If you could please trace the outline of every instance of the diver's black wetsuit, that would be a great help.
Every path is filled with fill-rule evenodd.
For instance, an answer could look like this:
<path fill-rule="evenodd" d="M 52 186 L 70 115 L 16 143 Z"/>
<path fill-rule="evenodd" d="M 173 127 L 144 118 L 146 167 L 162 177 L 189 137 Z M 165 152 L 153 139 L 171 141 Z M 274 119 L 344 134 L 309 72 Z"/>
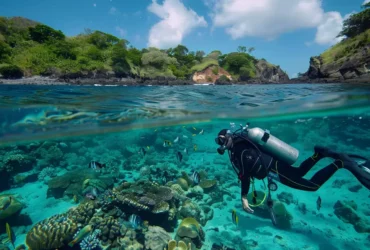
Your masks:
<path fill-rule="evenodd" d="M 245 140 L 235 140 L 233 146 L 229 151 L 230 160 L 238 173 L 238 176 L 242 184 L 241 196 L 244 196 L 248 194 L 249 190 L 251 177 L 258 179 L 263 179 L 268 176 L 269 176 L 273 179 L 293 188 L 308 191 L 316 191 L 339 169 L 343 167 L 340 162 L 335 161 L 319 171 L 309 180 L 302 178 L 318 161 L 324 157 L 319 154 L 315 154 L 304 161 L 298 168 L 277 160 L 262 152 L 261 156 L 259 157 L 260 153 L 251 143 Z"/>

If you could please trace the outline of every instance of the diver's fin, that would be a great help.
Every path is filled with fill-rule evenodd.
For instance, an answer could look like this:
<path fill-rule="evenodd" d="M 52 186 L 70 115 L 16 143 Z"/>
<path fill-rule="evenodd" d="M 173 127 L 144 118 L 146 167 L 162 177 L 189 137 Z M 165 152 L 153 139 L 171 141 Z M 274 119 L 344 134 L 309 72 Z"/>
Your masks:
<path fill-rule="evenodd" d="M 337 167 L 342 167 L 350 171 L 360 182 L 362 184 L 368 189 L 370 190 L 370 169 L 366 161 L 365 164 L 358 165 L 356 161 L 355 161 L 348 155 L 344 154 L 340 154 L 337 160 L 335 161 L 337 165 L 340 165 Z"/>

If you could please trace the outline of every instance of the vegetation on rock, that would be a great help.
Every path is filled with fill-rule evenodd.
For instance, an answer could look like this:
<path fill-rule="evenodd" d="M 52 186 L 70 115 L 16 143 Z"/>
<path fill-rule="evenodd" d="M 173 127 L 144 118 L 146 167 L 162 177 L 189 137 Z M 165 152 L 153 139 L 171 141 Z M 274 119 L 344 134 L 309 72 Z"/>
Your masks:
<path fill-rule="evenodd" d="M 220 69 L 228 70 L 235 80 L 248 80 L 257 77 L 255 64 L 259 61 L 249 54 L 256 49 L 253 47 L 238 46 L 237 51 L 229 54 L 223 54 L 219 51 L 213 51 L 207 55 L 202 51 L 191 51 L 183 45 L 165 50 L 150 48 L 140 50 L 131 46 L 128 41 L 100 31 L 94 31 L 87 29 L 79 35 L 72 37 L 66 37 L 63 32 L 25 18 L 17 17 L 10 18 L 0 17 L 0 74 L 6 78 L 17 78 L 38 75 L 69 79 L 81 77 L 99 78 L 120 77 L 129 77 L 147 79 L 192 79 L 193 74 L 211 67 L 214 75 L 219 75 Z"/>

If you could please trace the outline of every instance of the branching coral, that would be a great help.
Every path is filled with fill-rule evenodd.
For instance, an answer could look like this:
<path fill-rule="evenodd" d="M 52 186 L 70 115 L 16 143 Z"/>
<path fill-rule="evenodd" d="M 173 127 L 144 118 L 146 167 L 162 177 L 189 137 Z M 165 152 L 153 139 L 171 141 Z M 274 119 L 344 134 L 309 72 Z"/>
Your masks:
<path fill-rule="evenodd" d="M 98 237 L 100 236 L 101 231 L 98 229 L 96 229 L 96 230 L 81 241 L 80 246 L 81 250 L 95 250 L 99 248 L 100 248 L 100 241 Z"/>
<path fill-rule="evenodd" d="M 47 180 L 56 176 L 57 176 L 57 174 L 54 168 L 48 167 L 46 168 L 45 168 L 39 173 L 38 178 L 41 181 Z"/>

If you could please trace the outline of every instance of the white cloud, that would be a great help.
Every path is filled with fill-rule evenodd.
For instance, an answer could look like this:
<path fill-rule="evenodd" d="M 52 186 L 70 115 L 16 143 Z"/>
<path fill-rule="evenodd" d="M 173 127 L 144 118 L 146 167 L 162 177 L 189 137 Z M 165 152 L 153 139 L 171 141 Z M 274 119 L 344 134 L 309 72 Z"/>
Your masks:
<path fill-rule="evenodd" d="M 363 5 L 370 2 L 370 0 L 365 0 L 363 4 Z"/>
<path fill-rule="evenodd" d="M 213 4 L 212 18 L 215 27 L 225 27 L 227 32 L 234 39 L 236 39 L 247 36 L 260 37 L 268 39 L 275 39 L 281 34 L 304 28 L 316 28 L 322 19 L 324 12 L 321 6 L 321 0 L 286 0 L 282 1 L 274 0 L 221 0 Z"/>
<path fill-rule="evenodd" d="M 339 12 L 327 12 L 329 13 L 325 13 L 322 23 L 319 24 L 317 28 L 317 34 L 316 32 L 315 42 L 320 45 L 333 45 L 339 42 L 344 38 L 342 37 L 337 37 L 337 36 L 341 31 L 343 27 L 343 21 L 344 19 Z"/>
<path fill-rule="evenodd" d="M 163 48 L 167 48 L 171 47 L 176 46 L 182 42 L 183 38 L 191 32 L 194 28 L 201 27 L 206 27 L 207 23 L 203 16 L 198 16 L 198 14 L 194 11 L 185 7 L 181 0 L 164 0 L 162 5 L 158 4 L 156 0 L 152 0 L 152 4 L 148 7 L 148 11 L 153 13 L 162 19 L 152 27 L 149 33 L 149 40 L 148 45 L 154 47 Z"/>
<path fill-rule="evenodd" d="M 118 33 L 119 33 L 120 37 L 124 37 L 126 34 L 126 30 L 125 30 L 122 28 L 118 26 L 115 27 L 115 28 Z"/>
<path fill-rule="evenodd" d="M 335 37 L 341 32 L 343 26 L 343 22 L 349 15 L 342 17 L 339 12 L 325 12 L 322 7 L 322 0 L 257 0 L 203 0 L 206 6 L 212 8 L 211 15 L 214 27 L 224 27 L 229 35 L 234 39 L 242 38 L 247 36 L 264 38 L 269 40 L 274 39 L 285 33 L 307 28 L 316 28 L 317 30 L 315 38 L 313 42 L 305 42 L 306 46 L 311 46 L 314 42 L 321 45 L 332 45 L 343 39 Z"/>

